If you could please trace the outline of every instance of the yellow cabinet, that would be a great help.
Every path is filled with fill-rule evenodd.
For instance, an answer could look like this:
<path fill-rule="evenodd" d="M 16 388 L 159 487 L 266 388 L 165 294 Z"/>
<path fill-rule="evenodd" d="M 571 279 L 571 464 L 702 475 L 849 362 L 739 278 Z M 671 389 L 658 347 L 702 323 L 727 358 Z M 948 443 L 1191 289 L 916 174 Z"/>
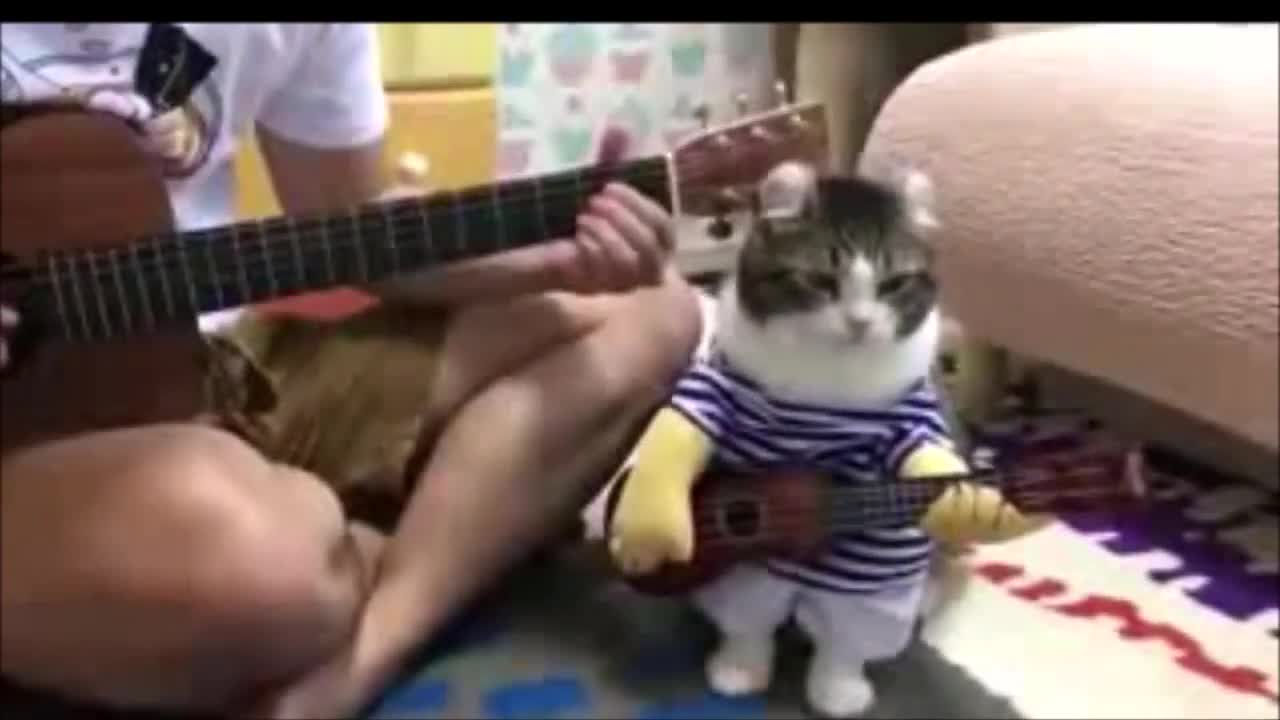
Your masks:
<path fill-rule="evenodd" d="M 410 88 L 417 89 L 437 87 L 472 87 L 490 85 L 494 74 L 497 60 L 497 27 L 491 23 L 384 23 L 379 25 L 379 37 L 384 80 L 389 89 Z"/>
<path fill-rule="evenodd" d="M 404 152 L 414 152 L 426 157 L 429 163 L 427 182 L 432 188 L 452 188 L 489 182 L 494 176 L 496 145 L 496 112 L 493 79 L 496 57 L 496 25 L 490 24 L 432 23 L 382 24 L 379 29 L 384 77 L 389 91 L 390 121 L 385 160 L 389 173 Z M 237 201 L 241 217 L 260 217 L 280 213 L 257 144 L 249 141 L 240 150 L 236 159 Z"/>

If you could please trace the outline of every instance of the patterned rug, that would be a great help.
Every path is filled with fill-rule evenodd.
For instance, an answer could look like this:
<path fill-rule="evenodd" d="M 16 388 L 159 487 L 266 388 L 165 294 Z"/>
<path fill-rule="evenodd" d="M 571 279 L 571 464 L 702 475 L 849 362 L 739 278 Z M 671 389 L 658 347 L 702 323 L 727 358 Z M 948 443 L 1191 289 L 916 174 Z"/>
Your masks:
<path fill-rule="evenodd" d="M 952 569 L 944 604 L 924 625 L 917 641 L 903 657 L 871 669 L 880 693 L 871 717 L 1186 718 L 1274 718 L 1278 717 L 1277 498 L 1254 485 L 1223 478 L 1164 453 L 1152 452 L 1152 503 L 1147 512 L 1106 520 L 1069 517 L 1022 540 L 980 549 Z M 677 603 L 641 597 L 606 575 L 582 552 L 571 552 L 523 572 L 434 649 L 373 709 L 372 717 L 484 717 L 751 718 L 808 716 L 800 700 L 806 647 L 794 635 L 786 638 L 778 683 L 764 697 L 730 700 L 708 693 L 701 676 L 702 660 L 714 637 L 704 623 Z M 1086 422 L 1069 415 L 1024 417 L 979 429 L 976 439 L 996 446 L 1014 436 L 1078 433 Z"/>

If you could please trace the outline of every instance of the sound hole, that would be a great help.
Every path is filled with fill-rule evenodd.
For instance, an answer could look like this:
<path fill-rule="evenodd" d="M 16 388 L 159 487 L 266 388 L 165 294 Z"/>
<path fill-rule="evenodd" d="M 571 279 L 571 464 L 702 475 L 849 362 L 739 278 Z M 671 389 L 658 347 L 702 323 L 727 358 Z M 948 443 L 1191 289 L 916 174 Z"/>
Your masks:
<path fill-rule="evenodd" d="M 759 532 L 761 524 L 761 510 L 758 504 L 751 500 L 740 499 L 727 502 L 722 512 L 721 520 L 727 535 L 736 538 L 747 538 L 755 536 Z"/>

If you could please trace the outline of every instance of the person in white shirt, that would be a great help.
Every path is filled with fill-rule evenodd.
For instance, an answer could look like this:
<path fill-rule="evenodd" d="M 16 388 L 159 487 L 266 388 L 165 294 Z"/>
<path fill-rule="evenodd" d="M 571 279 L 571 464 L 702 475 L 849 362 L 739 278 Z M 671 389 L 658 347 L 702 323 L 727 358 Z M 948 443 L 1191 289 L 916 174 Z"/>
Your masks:
<path fill-rule="evenodd" d="M 415 285 L 422 300 L 458 304 L 459 314 L 443 342 L 439 385 L 424 417 L 442 419 L 435 448 L 393 538 L 350 527 L 331 489 L 309 473 L 273 463 L 230 434 L 194 424 L 107 430 L 11 453 L 3 461 L 0 674 L 18 688 L 52 692 L 101 705 L 318 717 L 349 716 L 375 695 L 410 652 L 440 629 L 469 598 L 577 509 L 618 460 L 647 412 L 662 399 L 697 343 L 700 321 L 694 294 L 669 267 L 671 220 L 662 208 L 626 186 L 612 185 L 584 207 L 577 237 L 428 272 Z M 130 118 L 165 166 L 176 216 L 183 230 L 234 221 L 232 159 L 238 144 L 256 133 L 282 207 L 289 214 L 343 208 L 376 198 L 386 190 L 380 164 L 388 118 L 373 27 L 360 24 L 177 24 L 217 64 L 180 107 L 160 112 L 132 85 L 149 24 L 67 24 L 6 24 L 0 43 L 0 87 L 5 105 L 69 101 Z M 0 362 L 9 360 L 2 339 L 22 318 L 6 307 L 0 314 Z M 111 485 L 110 493 L 78 493 L 85 482 Z"/>

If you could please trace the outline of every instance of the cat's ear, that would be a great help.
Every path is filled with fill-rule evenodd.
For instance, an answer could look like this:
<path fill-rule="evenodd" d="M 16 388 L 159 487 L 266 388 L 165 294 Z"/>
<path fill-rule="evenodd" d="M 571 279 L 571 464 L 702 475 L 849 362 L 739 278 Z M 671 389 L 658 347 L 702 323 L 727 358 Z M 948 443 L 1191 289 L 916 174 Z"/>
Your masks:
<path fill-rule="evenodd" d="M 915 233 L 925 236 L 931 235 L 941 227 L 937 217 L 934 185 L 930 177 L 918 168 L 905 167 L 897 170 L 894 174 L 893 183 L 902 198 L 904 219 Z"/>
<path fill-rule="evenodd" d="M 759 184 L 756 201 L 759 214 L 764 220 L 777 221 L 800 220 L 812 215 L 816 209 L 817 197 L 817 175 L 814 167 L 798 162 L 786 162 L 774 167 Z"/>

